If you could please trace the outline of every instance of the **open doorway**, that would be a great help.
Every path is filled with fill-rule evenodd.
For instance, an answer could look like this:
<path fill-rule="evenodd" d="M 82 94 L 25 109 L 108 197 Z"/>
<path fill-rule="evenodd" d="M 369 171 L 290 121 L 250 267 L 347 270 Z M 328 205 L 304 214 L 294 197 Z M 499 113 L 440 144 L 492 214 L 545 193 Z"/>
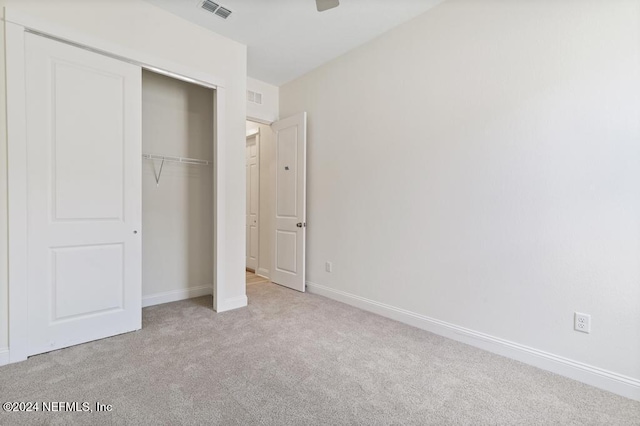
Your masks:
<path fill-rule="evenodd" d="M 304 292 L 305 288 L 306 200 L 306 113 L 301 113 L 268 125 L 250 119 L 246 124 L 247 135 L 246 142 L 246 265 L 247 272 L 287 287 Z M 253 276 L 248 275 L 248 279 L 254 280 Z"/>
<path fill-rule="evenodd" d="M 247 132 L 246 143 L 246 256 L 247 285 L 266 282 L 270 282 L 273 251 L 273 207 L 274 193 L 273 189 L 274 169 L 275 135 L 269 124 L 265 124 L 254 121 L 246 121 L 246 128 Z"/>
<path fill-rule="evenodd" d="M 255 273 L 259 263 L 260 220 L 260 154 L 259 150 L 260 142 L 260 131 L 247 135 L 246 140 L 246 223 L 246 269 Z"/>

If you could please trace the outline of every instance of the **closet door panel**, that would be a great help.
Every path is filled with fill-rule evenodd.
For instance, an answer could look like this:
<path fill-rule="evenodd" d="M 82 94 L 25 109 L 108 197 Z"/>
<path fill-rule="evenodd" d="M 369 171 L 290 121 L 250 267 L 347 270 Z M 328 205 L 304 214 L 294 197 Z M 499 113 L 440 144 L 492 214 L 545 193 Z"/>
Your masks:
<path fill-rule="evenodd" d="M 28 347 L 31 355 L 131 331 L 141 328 L 141 244 L 140 240 L 141 208 L 141 71 L 139 67 L 33 34 L 26 34 L 27 154 L 28 218 Z"/>
<path fill-rule="evenodd" d="M 124 99 L 124 76 L 52 58 L 53 120 L 52 124 L 53 176 L 55 199 L 53 205 L 56 220 L 82 220 L 91 219 L 122 220 L 124 204 L 123 178 L 125 138 L 123 138 L 125 120 L 122 111 Z"/>

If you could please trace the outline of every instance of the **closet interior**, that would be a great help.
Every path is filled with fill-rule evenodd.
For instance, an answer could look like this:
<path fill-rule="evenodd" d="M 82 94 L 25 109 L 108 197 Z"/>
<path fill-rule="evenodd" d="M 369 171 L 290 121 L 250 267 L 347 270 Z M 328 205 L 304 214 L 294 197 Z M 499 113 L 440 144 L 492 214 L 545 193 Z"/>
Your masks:
<path fill-rule="evenodd" d="M 143 69 L 142 80 L 142 283 L 142 307 L 188 298 L 212 294 L 214 270 L 213 241 L 213 151 L 214 129 L 214 90 L 151 72 Z"/>

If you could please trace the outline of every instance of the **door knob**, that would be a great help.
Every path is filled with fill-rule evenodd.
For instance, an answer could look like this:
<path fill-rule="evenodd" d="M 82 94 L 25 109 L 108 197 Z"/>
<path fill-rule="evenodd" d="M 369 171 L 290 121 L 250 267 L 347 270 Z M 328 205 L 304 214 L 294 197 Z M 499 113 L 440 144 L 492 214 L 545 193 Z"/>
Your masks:
<path fill-rule="evenodd" d="M 136 230 L 134 230 L 133 233 L 136 234 L 139 232 Z"/>
<path fill-rule="evenodd" d="M 299 228 L 302 228 L 303 224 L 302 226 L 302 223 L 298 223 L 295 225 Z"/>

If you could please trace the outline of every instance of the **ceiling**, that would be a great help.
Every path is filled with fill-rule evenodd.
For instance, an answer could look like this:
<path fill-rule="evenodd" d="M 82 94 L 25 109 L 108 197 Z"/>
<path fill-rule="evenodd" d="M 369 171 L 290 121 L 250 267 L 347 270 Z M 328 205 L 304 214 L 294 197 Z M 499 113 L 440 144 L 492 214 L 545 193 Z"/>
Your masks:
<path fill-rule="evenodd" d="M 155 5 L 203 27 L 244 44 L 248 46 L 248 76 L 279 86 L 294 79 L 391 29 L 423 13 L 445 0 L 340 0 L 340 6 L 321 13 L 316 11 L 315 0 L 213 0 L 233 12 L 226 21 L 200 8 L 201 0 L 146 0 Z"/>

